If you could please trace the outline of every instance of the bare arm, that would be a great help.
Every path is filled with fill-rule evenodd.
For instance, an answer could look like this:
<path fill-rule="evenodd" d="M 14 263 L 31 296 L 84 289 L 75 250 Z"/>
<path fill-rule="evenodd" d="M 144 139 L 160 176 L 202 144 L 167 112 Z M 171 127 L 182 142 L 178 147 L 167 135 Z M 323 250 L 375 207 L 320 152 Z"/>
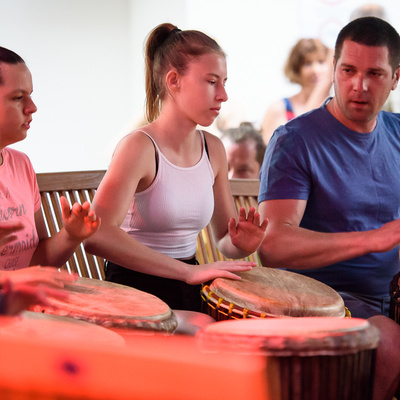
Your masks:
<path fill-rule="evenodd" d="M 275 130 L 281 125 L 285 124 L 287 121 L 285 104 L 283 100 L 279 100 L 271 105 L 267 110 L 263 120 L 261 130 L 264 141 L 267 145 Z"/>
<path fill-rule="evenodd" d="M 307 202 L 303 200 L 271 200 L 260 203 L 260 213 L 262 218 L 268 217 L 269 222 L 265 238 L 258 251 L 262 265 L 269 267 L 284 267 L 296 269 L 318 268 L 353 258 L 372 252 L 379 252 L 388 251 L 396 246 L 400 241 L 400 220 L 392 221 L 376 230 L 357 232 L 333 233 L 324 233 L 307 230 L 299 227 Z"/>

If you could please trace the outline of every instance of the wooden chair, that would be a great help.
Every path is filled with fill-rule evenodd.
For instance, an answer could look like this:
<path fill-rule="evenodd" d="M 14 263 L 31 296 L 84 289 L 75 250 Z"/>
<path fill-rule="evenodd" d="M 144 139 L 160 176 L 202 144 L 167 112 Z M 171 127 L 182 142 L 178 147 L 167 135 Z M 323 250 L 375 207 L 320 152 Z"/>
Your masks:
<path fill-rule="evenodd" d="M 60 196 L 64 196 L 72 203 L 77 202 L 82 203 L 86 201 L 92 202 L 95 192 L 106 171 L 79 171 L 77 172 L 37 173 L 37 179 L 41 196 L 42 206 L 42 211 L 46 224 L 49 235 L 53 235 L 61 229 L 62 225 L 61 210 L 59 202 Z M 92 255 L 85 252 L 83 245 L 82 243 L 76 250 L 74 254 L 62 268 L 70 272 L 78 273 L 82 277 L 104 279 L 104 259 Z"/>
<path fill-rule="evenodd" d="M 104 169 L 97 171 L 87 171 L 44 173 L 38 173 L 37 177 L 42 203 L 42 211 L 49 235 L 54 235 L 62 226 L 61 210 L 59 202 L 59 197 L 63 195 L 72 203 L 77 202 L 82 203 L 86 201 L 92 202 L 97 188 L 105 173 Z M 104 279 L 104 259 L 86 253 L 82 244 L 76 250 L 74 254 L 62 268 L 70 272 L 76 273 L 83 277 L 99 279 Z M 230 180 L 231 191 L 238 209 L 243 205 L 247 210 L 252 206 L 257 207 L 257 199 L 259 188 L 259 180 Z M 197 241 L 197 257 L 200 264 L 227 259 L 218 251 L 210 228 L 206 227 L 199 235 Z M 255 252 L 246 259 L 260 263 L 257 254 Z"/>

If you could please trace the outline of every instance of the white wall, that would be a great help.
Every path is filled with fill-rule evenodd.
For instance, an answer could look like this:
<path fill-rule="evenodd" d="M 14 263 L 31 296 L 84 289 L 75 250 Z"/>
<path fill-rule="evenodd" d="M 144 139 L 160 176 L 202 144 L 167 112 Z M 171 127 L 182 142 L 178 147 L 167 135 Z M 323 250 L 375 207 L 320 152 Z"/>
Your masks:
<path fill-rule="evenodd" d="M 106 168 L 118 137 L 128 129 L 133 105 L 131 63 L 131 52 L 129 10 L 131 3 L 127 0 L 0 0 L 0 45 L 12 49 L 22 56 L 32 72 L 34 88 L 33 98 L 39 110 L 34 116 L 27 139 L 13 146 L 28 154 L 37 172 L 72 170 L 85 170 Z"/>
<path fill-rule="evenodd" d="M 285 81 L 282 71 L 283 64 L 290 48 L 300 37 L 319 37 L 331 47 L 340 28 L 348 22 L 351 11 L 365 2 L 361 0 L 282 0 L 278 1 L 256 0 L 0 0 L 0 45 L 11 48 L 24 58 L 33 74 L 34 84 L 34 99 L 39 107 L 26 140 L 13 146 L 29 154 L 37 172 L 99 169 L 106 168 L 117 141 L 142 119 L 144 100 L 144 79 L 143 46 L 146 35 L 156 25 L 163 22 L 172 22 L 182 29 L 198 29 L 207 33 L 218 41 L 228 55 L 228 101 L 223 107 L 221 115 L 232 126 L 245 119 L 259 125 L 269 104 L 276 99 L 293 93 L 297 88 Z M 386 8 L 389 21 L 399 30 L 400 1 L 396 0 L 375 0 Z M 216 127 L 209 127 L 216 134 Z"/>

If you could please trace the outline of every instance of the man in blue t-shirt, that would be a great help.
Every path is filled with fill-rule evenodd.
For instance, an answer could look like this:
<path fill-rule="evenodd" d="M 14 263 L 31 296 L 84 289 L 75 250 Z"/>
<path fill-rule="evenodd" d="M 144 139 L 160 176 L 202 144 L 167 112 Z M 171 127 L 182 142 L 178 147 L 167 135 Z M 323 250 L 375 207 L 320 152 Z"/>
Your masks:
<path fill-rule="evenodd" d="M 381 329 L 381 342 L 378 358 L 376 391 L 385 391 L 398 385 L 400 366 L 399 357 L 400 345 L 389 351 L 388 345 L 400 336 L 400 326 L 381 314 L 388 315 L 390 281 L 399 271 L 400 216 L 400 115 L 380 111 L 391 91 L 397 87 L 400 74 L 400 37 L 393 27 L 381 19 L 368 17 L 352 21 L 341 30 L 336 41 L 333 80 L 336 95 L 321 107 L 291 121 L 277 129 L 268 145 L 260 175 L 259 211 L 262 219 L 268 218 L 269 222 L 265 239 L 259 250 L 259 256 L 264 266 L 290 269 L 324 282 L 340 292 L 353 316 L 367 318 Z M 385 351 L 397 355 L 390 371 L 384 360 Z M 378 392 L 374 398 L 380 398 Z"/>

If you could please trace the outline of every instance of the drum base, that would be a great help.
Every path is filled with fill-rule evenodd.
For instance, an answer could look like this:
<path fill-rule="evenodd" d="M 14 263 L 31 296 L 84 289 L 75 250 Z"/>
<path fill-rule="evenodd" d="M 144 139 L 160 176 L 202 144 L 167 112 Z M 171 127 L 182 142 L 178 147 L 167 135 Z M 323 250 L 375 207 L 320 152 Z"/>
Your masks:
<path fill-rule="evenodd" d="M 373 380 L 365 381 L 365 375 L 360 373 L 361 370 L 368 376 L 374 376 L 376 350 L 370 350 L 362 353 L 352 354 L 341 356 L 293 357 L 279 357 L 277 361 L 279 372 L 278 371 L 281 396 L 275 400 L 318 400 L 322 399 L 327 400 L 372 400 Z M 336 384 L 341 381 L 340 385 Z"/>
<path fill-rule="evenodd" d="M 390 298 L 389 318 L 390 318 L 399 324 L 400 324 L 400 307 L 399 309 L 400 291 L 399 286 L 400 272 L 393 277 L 393 278 L 389 286 Z"/>

